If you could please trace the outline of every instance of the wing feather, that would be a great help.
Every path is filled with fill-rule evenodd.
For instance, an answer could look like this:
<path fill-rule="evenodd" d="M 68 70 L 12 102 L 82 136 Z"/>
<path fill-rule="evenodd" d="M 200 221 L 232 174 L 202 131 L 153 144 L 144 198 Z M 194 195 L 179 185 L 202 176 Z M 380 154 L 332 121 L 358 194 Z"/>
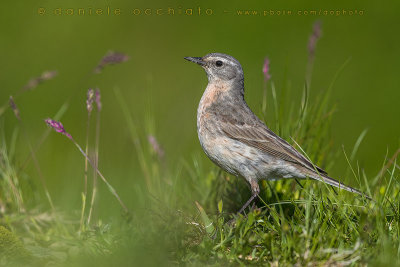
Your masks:
<path fill-rule="evenodd" d="M 313 164 L 287 142 L 278 136 L 270 130 L 263 124 L 253 126 L 244 124 L 244 125 L 233 124 L 229 122 L 225 122 L 220 124 L 222 130 L 228 137 L 232 138 L 266 153 L 277 157 L 283 160 L 297 164 L 307 168 L 313 171 L 315 171 Z M 316 166 L 315 166 L 321 174 L 326 174 L 326 171 Z"/>

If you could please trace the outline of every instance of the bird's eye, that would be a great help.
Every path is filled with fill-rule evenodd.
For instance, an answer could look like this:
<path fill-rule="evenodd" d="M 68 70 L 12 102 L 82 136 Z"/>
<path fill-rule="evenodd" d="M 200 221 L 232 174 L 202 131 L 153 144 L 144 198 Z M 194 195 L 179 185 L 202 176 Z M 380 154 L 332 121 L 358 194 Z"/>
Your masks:
<path fill-rule="evenodd" d="M 217 63 L 215 63 L 217 67 L 221 67 L 223 64 L 223 62 L 219 60 L 217 61 L 215 62 Z"/>

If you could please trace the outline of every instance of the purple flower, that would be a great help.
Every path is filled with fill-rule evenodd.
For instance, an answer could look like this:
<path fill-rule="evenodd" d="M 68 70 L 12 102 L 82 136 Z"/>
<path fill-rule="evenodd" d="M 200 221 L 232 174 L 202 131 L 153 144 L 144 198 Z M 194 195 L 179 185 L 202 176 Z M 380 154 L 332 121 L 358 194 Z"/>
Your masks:
<path fill-rule="evenodd" d="M 72 136 L 67 132 L 66 131 L 63 126 L 61 122 L 58 122 L 49 118 L 47 119 L 45 119 L 46 124 L 55 130 L 55 131 L 64 135 L 70 139 L 72 140 Z"/>
<path fill-rule="evenodd" d="M 109 65 L 118 64 L 126 61 L 129 60 L 129 56 L 125 54 L 112 51 L 109 51 L 102 59 L 100 63 L 98 64 L 94 70 L 95 73 L 100 73 L 105 66 Z"/>
<path fill-rule="evenodd" d="M 321 21 L 317 20 L 314 24 L 313 27 L 313 31 L 309 39 L 308 46 L 308 48 L 309 56 L 312 57 L 314 56 L 317 42 L 321 36 L 322 30 L 322 26 Z"/>
<path fill-rule="evenodd" d="M 21 120 L 20 116 L 20 112 L 12 96 L 10 96 L 9 100 L 9 104 L 15 115 L 18 120 Z"/>
<path fill-rule="evenodd" d="M 95 96 L 95 100 L 97 107 L 98 111 L 100 111 L 102 107 L 101 98 L 100 90 L 97 88 L 96 87 Z"/>
<path fill-rule="evenodd" d="M 268 57 L 266 57 L 264 61 L 263 68 L 262 70 L 264 75 L 264 80 L 267 81 L 271 78 L 271 76 L 269 72 L 270 70 L 270 66 L 269 68 L 270 61 Z"/>
<path fill-rule="evenodd" d="M 87 96 L 86 105 L 88 113 L 92 113 L 91 112 L 93 108 L 93 104 L 94 98 L 95 97 L 94 90 L 90 88 L 89 90 L 88 88 Z"/>

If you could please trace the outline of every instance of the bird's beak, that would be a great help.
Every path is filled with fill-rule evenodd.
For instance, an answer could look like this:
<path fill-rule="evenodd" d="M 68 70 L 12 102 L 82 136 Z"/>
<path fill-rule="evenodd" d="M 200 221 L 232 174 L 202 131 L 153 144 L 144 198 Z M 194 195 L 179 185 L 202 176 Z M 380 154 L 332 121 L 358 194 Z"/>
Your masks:
<path fill-rule="evenodd" d="M 205 64 L 205 63 L 202 58 L 203 57 L 187 57 L 183 58 L 189 61 L 193 62 L 202 66 L 206 65 Z"/>

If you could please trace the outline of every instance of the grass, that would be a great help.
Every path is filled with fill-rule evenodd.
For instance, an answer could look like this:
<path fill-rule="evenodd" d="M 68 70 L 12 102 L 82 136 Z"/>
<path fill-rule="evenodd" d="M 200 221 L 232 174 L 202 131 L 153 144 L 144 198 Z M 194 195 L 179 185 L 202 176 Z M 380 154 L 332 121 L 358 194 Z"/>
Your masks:
<path fill-rule="evenodd" d="M 26 141 L 29 137 L 20 138 L 19 131 L 25 131 L 21 123 L 16 123 L 10 141 L 2 134 L 0 142 L 0 263 L 4 265 L 45 265 L 68 266 L 192 265 L 196 266 L 245 265 L 328 265 L 339 266 L 352 265 L 391 266 L 400 265 L 400 207 L 399 194 L 400 190 L 398 156 L 400 150 L 382 160 L 382 168 L 376 171 L 376 175 L 366 174 L 357 162 L 357 153 L 367 132 L 363 131 L 356 140 L 353 148 L 336 151 L 329 134 L 331 120 L 335 113 L 335 107 L 331 105 L 330 92 L 334 87 L 335 81 L 345 69 L 347 60 L 334 75 L 326 90 L 317 95 L 310 89 L 311 73 L 307 73 L 302 99 L 298 101 L 290 100 L 291 87 L 276 88 L 272 80 L 266 79 L 262 111 L 271 128 L 298 148 L 306 151 L 309 158 L 329 171 L 335 168 L 335 162 L 339 157 L 347 159 L 348 164 L 346 169 L 335 171 L 343 174 L 340 181 L 363 190 L 373 197 L 374 201 L 369 201 L 357 195 L 331 188 L 319 182 L 290 180 L 284 181 L 262 181 L 260 196 L 254 209 L 246 210 L 246 214 L 236 216 L 235 213 L 250 196 L 250 191 L 244 181 L 228 175 L 216 167 L 204 167 L 198 153 L 191 159 L 181 159 L 176 162 L 166 162 L 162 146 L 157 140 L 157 130 L 150 115 L 139 123 L 146 128 L 138 128 L 137 119 L 132 114 L 122 92 L 116 87 L 114 91 L 131 137 L 131 145 L 139 162 L 141 174 L 132 181 L 132 191 L 128 213 L 121 210 L 121 217 L 110 219 L 92 215 L 96 198 L 102 197 L 97 191 L 97 174 L 106 183 L 112 194 L 119 197 L 111 185 L 113 180 L 105 180 L 97 160 L 99 147 L 99 130 L 96 126 L 95 154 L 91 156 L 88 149 L 88 137 L 84 150 L 77 145 L 84 156 L 81 160 L 93 168 L 93 184 L 88 183 L 90 170 L 86 168 L 84 200 L 81 212 L 71 213 L 52 206 L 51 193 L 44 187 L 45 196 L 37 196 L 37 188 L 32 183 L 45 184 L 43 180 L 33 181 L 23 169 L 32 161 L 38 166 L 36 155 L 37 146 L 30 145 L 30 154 L 26 162 L 19 163 L 16 159 L 17 150 L 16 143 Z M 46 129 L 38 142 L 39 147 L 48 136 L 50 129 Z M 64 105 L 55 118 L 59 120 L 66 111 Z M 86 201 L 87 192 L 93 192 L 90 201 Z M 100 115 L 96 113 L 96 125 L 100 125 Z M 47 201 L 51 203 L 48 208 L 42 204 Z M 46 168 L 46 163 L 41 162 L 41 169 Z M 101 70 L 107 65 L 102 61 Z M 115 209 L 122 208 L 115 202 Z M 89 136 L 84 130 L 81 136 Z M 80 192 L 69 192 L 73 195 Z"/>

